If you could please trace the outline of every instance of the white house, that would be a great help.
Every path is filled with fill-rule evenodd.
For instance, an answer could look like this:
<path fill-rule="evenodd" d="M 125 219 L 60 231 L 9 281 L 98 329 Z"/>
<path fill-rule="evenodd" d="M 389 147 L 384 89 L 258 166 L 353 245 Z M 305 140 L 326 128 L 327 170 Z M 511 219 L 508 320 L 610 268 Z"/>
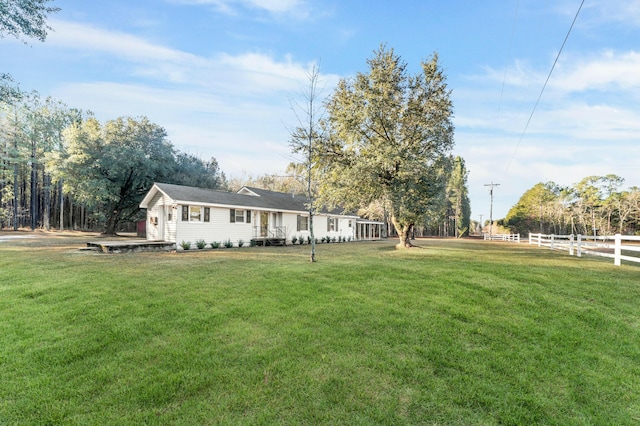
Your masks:
<path fill-rule="evenodd" d="M 240 240 L 247 244 L 253 239 L 259 244 L 290 242 L 293 237 L 306 238 L 310 235 L 309 224 L 308 199 L 303 196 L 277 192 L 254 188 L 244 187 L 236 193 L 169 184 L 155 183 L 141 202 L 140 207 L 147 209 L 146 233 L 147 239 L 180 243 L 184 241 L 194 244 L 200 239 L 208 243 L 230 241 L 236 246 Z M 364 220 L 355 215 L 344 214 L 337 211 L 322 211 L 314 214 L 314 236 L 318 239 L 325 237 L 350 240 L 379 239 L 382 233 L 382 223 L 368 220 Z"/>

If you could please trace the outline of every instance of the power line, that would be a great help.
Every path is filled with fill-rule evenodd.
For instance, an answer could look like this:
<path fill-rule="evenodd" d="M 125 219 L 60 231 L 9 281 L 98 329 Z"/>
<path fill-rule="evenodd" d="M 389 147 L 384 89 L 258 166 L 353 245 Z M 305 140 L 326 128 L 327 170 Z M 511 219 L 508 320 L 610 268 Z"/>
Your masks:
<path fill-rule="evenodd" d="M 515 149 L 507 166 L 504 173 L 503 178 L 508 171 L 513 161 L 526 132 L 534 114 L 541 99 L 543 93 L 549 81 L 553 71 L 556 65 L 565 45 L 574 26 L 580 12 L 584 4 L 584 0 L 582 0 L 580 5 L 576 13 L 572 23 L 567 33 L 559 51 L 556 57 L 548 75 L 526 124 L 520 137 Z"/>

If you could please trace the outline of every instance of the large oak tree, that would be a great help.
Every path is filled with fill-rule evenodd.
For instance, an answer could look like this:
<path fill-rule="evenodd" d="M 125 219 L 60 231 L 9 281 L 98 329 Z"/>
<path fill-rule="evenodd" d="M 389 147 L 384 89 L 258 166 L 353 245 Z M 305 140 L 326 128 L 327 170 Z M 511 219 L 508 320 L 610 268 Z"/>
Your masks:
<path fill-rule="evenodd" d="M 410 247 L 410 232 L 413 226 L 421 221 L 428 212 L 431 200 L 441 196 L 447 176 L 445 165 L 454 143 L 453 138 L 454 128 L 452 123 L 453 109 L 450 93 L 436 54 L 421 63 L 421 72 L 415 75 L 408 74 L 407 66 L 393 50 L 382 45 L 367 62 L 370 70 L 366 73 L 358 73 L 354 78 L 341 80 L 327 104 L 327 138 L 319 151 L 317 172 L 323 174 L 320 197 L 327 205 L 339 205 L 352 210 L 378 200 L 384 204 L 399 235 L 399 248 Z"/>
<path fill-rule="evenodd" d="M 74 124 L 65 130 L 65 149 L 51 158 L 55 179 L 63 179 L 65 191 L 87 205 L 101 209 L 106 217 L 105 234 L 115 234 L 117 224 L 135 217 L 139 209 L 138 205 L 141 199 L 156 180 L 163 180 L 174 168 L 174 152 L 164 129 L 145 118 L 138 120 L 130 118 L 121 118 L 107 122 L 103 126 L 97 119 L 91 118 L 85 121 Z"/>

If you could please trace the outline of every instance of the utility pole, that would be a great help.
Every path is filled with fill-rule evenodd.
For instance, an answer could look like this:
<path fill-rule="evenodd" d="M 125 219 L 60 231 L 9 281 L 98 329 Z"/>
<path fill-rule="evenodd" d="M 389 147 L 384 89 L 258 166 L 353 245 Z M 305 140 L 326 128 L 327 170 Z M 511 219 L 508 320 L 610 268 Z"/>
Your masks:
<path fill-rule="evenodd" d="M 492 234 L 493 222 L 492 215 L 493 195 L 493 190 L 495 186 L 499 186 L 501 184 L 491 182 L 490 184 L 486 184 L 483 186 L 487 186 L 490 187 L 490 198 L 491 202 L 490 207 L 490 222 L 489 237 L 490 241 L 492 238 Z"/>

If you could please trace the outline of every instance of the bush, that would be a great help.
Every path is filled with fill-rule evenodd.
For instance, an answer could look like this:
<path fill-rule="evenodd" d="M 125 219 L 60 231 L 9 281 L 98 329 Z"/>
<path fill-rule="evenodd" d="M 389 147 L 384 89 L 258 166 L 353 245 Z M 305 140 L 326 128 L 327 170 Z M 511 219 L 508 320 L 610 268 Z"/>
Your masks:
<path fill-rule="evenodd" d="M 336 237 L 335 236 L 331 238 L 331 242 L 334 242 L 335 244 L 336 240 Z"/>
<path fill-rule="evenodd" d="M 311 244 L 312 240 L 311 236 L 307 236 L 307 243 L 310 244 Z"/>
<path fill-rule="evenodd" d="M 212 242 L 211 241 L 210 245 L 212 249 L 216 249 L 220 248 L 221 243 L 216 241 Z"/>
<path fill-rule="evenodd" d="M 292 236 L 291 241 L 292 244 L 295 244 L 297 242 L 297 238 L 296 236 Z"/>
<path fill-rule="evenodd" d="M 204 239 L 200 239 L 196 241 L 196 245 L 198 249 L 204 249 L 206 246 L 207 245 Z"/>
<path fill-rule="evenodd" d="M 257 240 L 254 238 L 253 237 L 250 241 L 250 247 L 254 247 L 257 246 Z"/>
<path fill-rule="evenodd" d="M 298 241 L 300 245 L 304 244 L 304 237 L 302 236 L 300 236 Z"/>
<path fill-rule="evenodd" d="M 189 242 L 182 241 L 180 244 L 183 250 L 189 250 L 191 247 L 191 243 Z"/>
<path fill-rule="evenodd" d="M 238 241 L 238 247 L 243 247 L 244 243 L 244 240 L 240 239 Z"/>
<path fill-rule="evenodd" d="M 229 239 L 227 240 L 223 243 L 224 247 L 229 248 L 233 247 L 233 242 Z"/>

